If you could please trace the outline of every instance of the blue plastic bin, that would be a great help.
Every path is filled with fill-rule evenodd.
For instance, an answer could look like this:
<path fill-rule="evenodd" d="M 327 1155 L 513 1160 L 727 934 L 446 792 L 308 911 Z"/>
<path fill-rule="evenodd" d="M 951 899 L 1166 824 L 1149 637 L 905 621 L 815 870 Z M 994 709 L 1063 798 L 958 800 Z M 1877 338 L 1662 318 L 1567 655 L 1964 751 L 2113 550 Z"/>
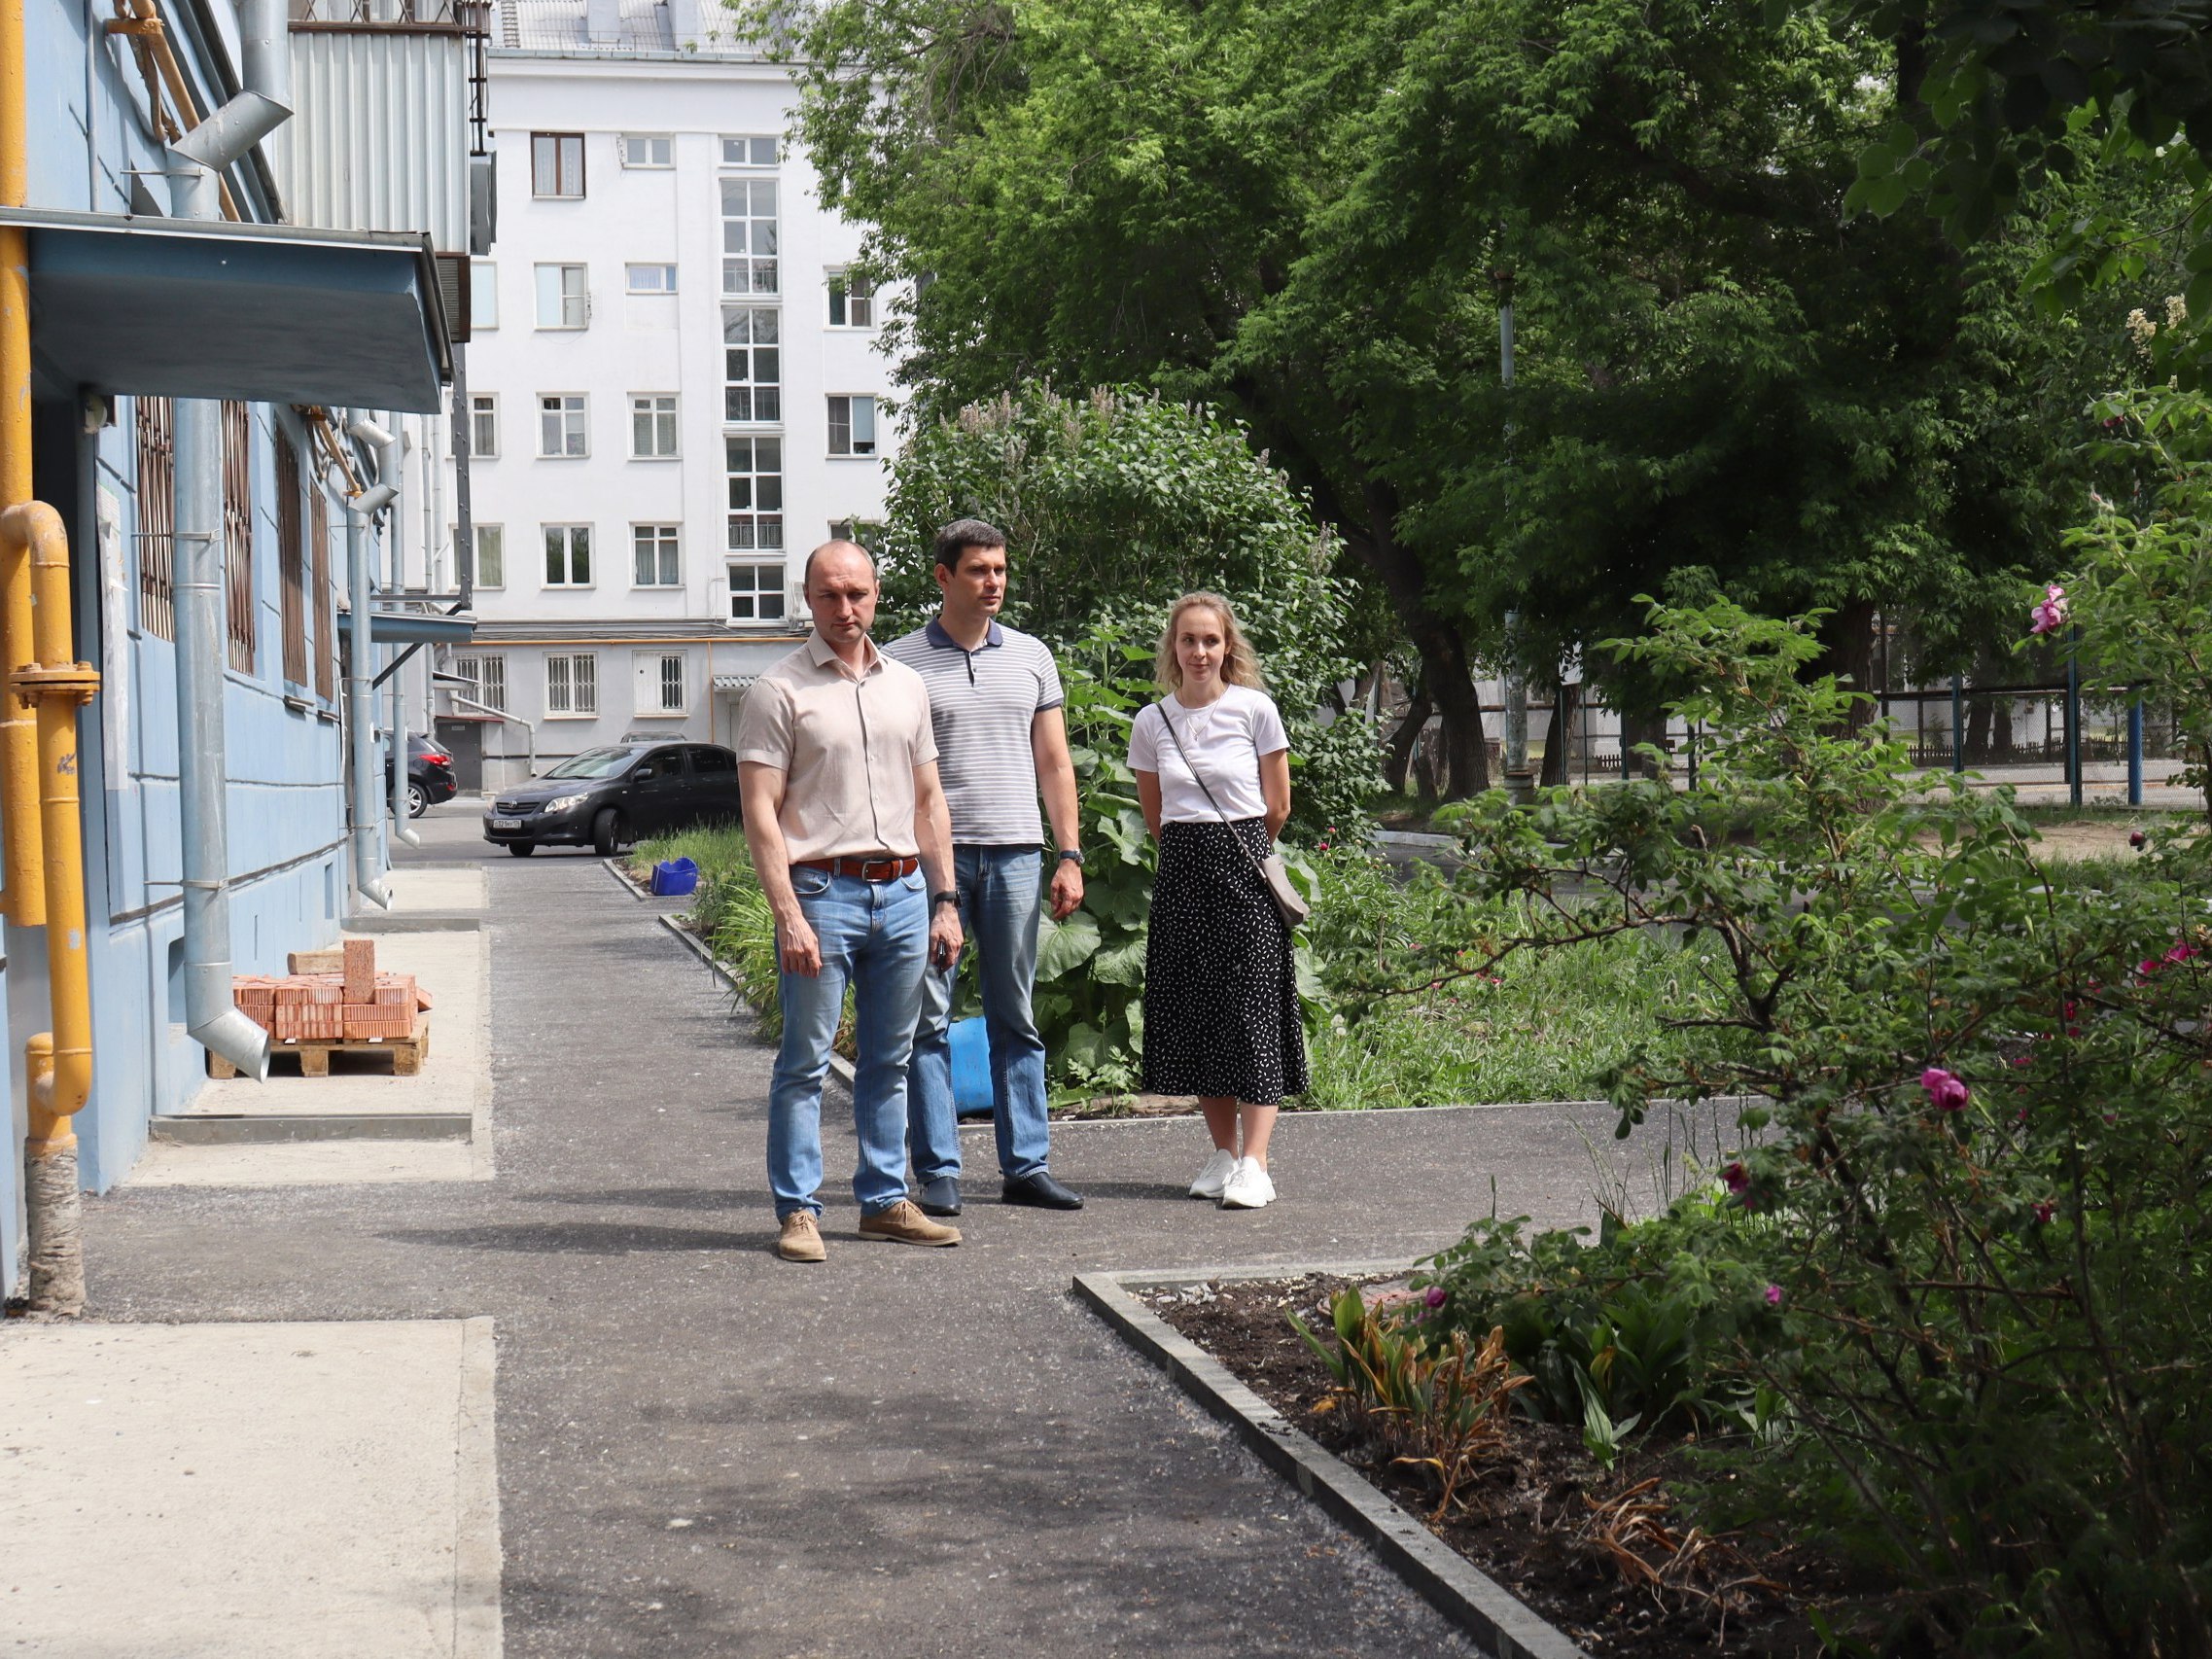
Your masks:
<path fill-rule="evenodd" d="M 990 1115 L 994 1110 L 994 1094 L 985 1018 L 977 1016 L 955 1021 L 948 1030 L 954 1101 L 957 1115 Z"/>
<path fill-rule="evenodd" d="M 694 861 L 686 857 L 655 864 L 651 874 L 650 891 L 654 896 L 671 897 L 690 895 L 696 890 L 699 872 Z"/>

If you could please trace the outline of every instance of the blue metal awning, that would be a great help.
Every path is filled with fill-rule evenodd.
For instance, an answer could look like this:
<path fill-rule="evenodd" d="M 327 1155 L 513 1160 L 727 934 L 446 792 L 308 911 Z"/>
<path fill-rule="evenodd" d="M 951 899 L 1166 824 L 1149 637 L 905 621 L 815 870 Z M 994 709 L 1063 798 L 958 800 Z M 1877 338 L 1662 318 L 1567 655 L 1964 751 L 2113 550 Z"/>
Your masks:
<path fill-rule="evenodd" d="M 102 392 L 436 412 L 451 374 L 450 342 L 428 237 L 0 207 L 0 221 L 28 230 L 33 355 L 69 380 Z"/>

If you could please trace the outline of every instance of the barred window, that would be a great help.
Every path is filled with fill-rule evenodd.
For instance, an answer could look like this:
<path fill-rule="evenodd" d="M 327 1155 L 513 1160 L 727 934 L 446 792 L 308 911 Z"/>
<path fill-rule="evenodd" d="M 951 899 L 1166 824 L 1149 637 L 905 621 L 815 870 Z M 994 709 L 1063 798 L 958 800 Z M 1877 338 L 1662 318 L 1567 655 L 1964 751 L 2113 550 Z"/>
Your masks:
<path fill-rule="evenodd" d="M 469 682 L 462 694 L 488 708 L 505 711 L 507 707 L 507 688 L 504 656 L 493 654 L 456 656 L 452 671 Z"/>
<path fill-rule="evenodd" d="M 590 653 L 550 655 L 546 659 L 546 714 L 583 716 L 596 714 L 596 656 Z"/>
<path fill-rule="evenodd" d="M 256 665 L 256 625 L 252 533 L 252 423 L 249 407 L 245 403 L 225 401 L 222 406 L 224 523 L 229 666 L 238 672 L 252 674 Z"/>
<path fill-rule="evenodd" d="M 171 399 L 142 396 L 135 399 L 138 598 L 138 625 L 143 632 L 165 640 L 174 640 L 174 483 L 173 406 Z"/>
<path fill-rule="evenodd" d="M 301 507 L 301 477 L 298 449 L 288 434 L 280 430 L 275 434 L 276 500 L 280 591 L 282 672 L 286 684 L 304 687 L 309 676 L 304 527 Z"/>

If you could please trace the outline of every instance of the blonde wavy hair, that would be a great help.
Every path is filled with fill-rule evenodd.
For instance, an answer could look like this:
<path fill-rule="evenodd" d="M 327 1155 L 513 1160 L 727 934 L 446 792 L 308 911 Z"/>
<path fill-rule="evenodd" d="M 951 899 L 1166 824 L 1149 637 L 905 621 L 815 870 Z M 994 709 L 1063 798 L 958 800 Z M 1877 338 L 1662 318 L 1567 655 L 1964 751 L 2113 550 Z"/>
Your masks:
<path fill-rule="evenodd" d="M 1159 685 L 1170 693 L 1179 691 L 1184 677 L 1176 650 L 1176 636 L 1184 612 L 1204 608 L 1214 613 L 1221 622 L 1226 653 L 1221 672 L 1225 684 L 1264 689 L 1266 683 L 1256 655 L 1245 634 L 1229 602 L 1219 594 L 1203 591 L 1184 594 L 1172 608 L 1158 644 L 1154 674 Z"/>

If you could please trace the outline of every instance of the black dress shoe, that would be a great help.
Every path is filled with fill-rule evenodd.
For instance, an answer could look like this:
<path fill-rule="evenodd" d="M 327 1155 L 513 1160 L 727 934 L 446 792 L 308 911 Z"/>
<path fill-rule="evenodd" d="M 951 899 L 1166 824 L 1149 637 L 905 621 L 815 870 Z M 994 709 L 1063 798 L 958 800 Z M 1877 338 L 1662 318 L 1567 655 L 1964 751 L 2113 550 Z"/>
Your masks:
<path fill-rule="evenodd" d="M 923 1183 L 918 1203 L 924 1214 L 933 1217 L 957 1217 L 963 1212 L 958 1178 L 949 1176 L 931 1179 Z"/>
<path fill-rule="evenodd" d="M 1004 1182 L 1001 1197 L 1003 1203 L 1067 1211 L 1083 1208 L 1083 1198 L 1057 1182 L 1048 1172 L 1039 1171 L 1027 1177 L 1009 1179 Z"/>

